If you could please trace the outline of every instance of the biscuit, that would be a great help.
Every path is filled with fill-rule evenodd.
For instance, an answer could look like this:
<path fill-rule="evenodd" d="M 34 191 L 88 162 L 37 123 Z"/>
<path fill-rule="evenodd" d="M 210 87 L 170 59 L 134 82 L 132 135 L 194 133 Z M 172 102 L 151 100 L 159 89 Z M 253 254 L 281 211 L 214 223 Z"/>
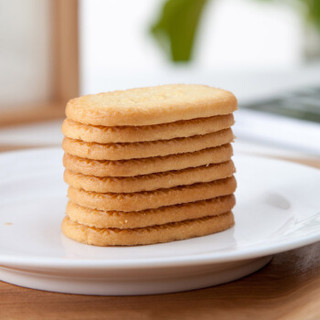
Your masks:
<path fill-rule="evenodd" d="M 195 167 L 228 161 L 233 154 L 233 150 L 231 144 L 227 144 L 221 146 L 202 150 L 195 152 L 172 155 L 161 157 L 157 157 L 115 161 L 101 161 L 82 158 L 68 154 L 64 154 L 63 163 L 66 168 L 74 172 L 92 176 L 103 177 L 109 176 L 112 177 L 131 177 L 139 175 L 145 175 L 158 172 L 163 172 L 177 170 L 181 170 L 187 168 Z"/>
<path fill-rule="evenodd" d="M 105 228 L 99 228 L 89 227 L 70 220 L 69 217 L 65 217 L 62 223 L 62 231 L 69 238 L 82 243 L 100 246 L 123 246 L 142 245 L 167 242 L 207 235 L 225 230 L 232 227 L 234 223 L 233 213 L 229 212 L 221 215 L 201 218 L 193 220 L 188 220 L 180 222 L 174 222 L 162 225 L 146 227 L 146 228 L 127 229 Z"/>
<path fill-rule="evenodd" d="M 208 216 L 220 215 L 231 210 L 235 204 L 235 198 L 233 194 L 228 196 L 217 197 L 212 199 L 195 202 L 152 209 L 141 211 L 128 212 L 112 211 L 104 211 L 92 209 L 80 206 L 70 201 L 67 206 L 66 213 L 72 221 L 92 227 L 101 228 L 117 228 L 122 229 L 127 228 L 131 229 L 164 224 L 181 221 L 200 218 Z"/>
<path fill-rule="evenodd" d="M 145 191 L 150 191 L 158 189 L 168 188 L 185 185 L 189 185 L 201 182 L 208 182 L 229 177 L 236 171 L 232 161 L 228 161 L 220 164 L 215 164 L 175 171 L 171 171 L 133 177 L 99 177 L 83 175 L 69 170 L 65 170 L 64 177 L 65 182 L 74 188 L 101 193 L 129 193 Z"/>
<path fill-rule="evenodd" d="M 156 208 L 178 204 L 198 201 L 231 194 L 236 190 L 236 179 L 233 177 L 223 179 L 204 183 L 199 183 L 187 186 L 180 186 L 168 189 L 160 189 L 153 191 L 134 193 L 95 193 L 69 187 L 68 192 L 68 196 L 69 200 L 82 206 L 94 209 L 110 211 L 138 211 Z"/>
<path fill-rule="evenodd" d="M 139 88 L 122 91 L 116 91 L 84 96 L 73 99 L 68 102 L 66 108 L 66 117 L 80 123 L 96 125 L 111 126 L 138 126 L 174 122 L 176 121 L 210 117 L 218 115 L 230 114 L 237 109 L 237 101 L 235 97 L 231 92 L 220 89 L 202 85 L 189 85 L 180 84 L 176 85 L 166 85 L 154 87 Z"/>
<path fill-rule="evenodd" d="M 233 141 L 234 137 L 231 128 L 208 134 L 182 138 L 177 138 L 169 140 L 162 140 L 145 142 L 127 143 L 121 143 L 101 144 L 89 142 L 85 142 L 68 138 L 64 138 L 62 145 L 64 151 L 70 154 L 84 158 L 96 160 L 123 160 L 143 158 L 163 156 L 174 154 L 194 152 L 200 150 L 225 144 Z"/>
<path fill-rule="evenodd" d="M 189 120 L 149 126 L 122 126 L 112 127 L 87 125 L 67 119 L 64 120 L 62 127 L 62 131 L 65 136 L 77 140 L 82 140 L 86 142 L 94 142 L 103 144 L 108 143 L 139 142 L 144 141 L 167 140 L 182 137 L 188 137 L 198 135 L 202 135 L 222 130 L 231 127 L 234 123 L 234 119 L 233 114 L 232 114 L 204 118 L 200 118 Z"/>

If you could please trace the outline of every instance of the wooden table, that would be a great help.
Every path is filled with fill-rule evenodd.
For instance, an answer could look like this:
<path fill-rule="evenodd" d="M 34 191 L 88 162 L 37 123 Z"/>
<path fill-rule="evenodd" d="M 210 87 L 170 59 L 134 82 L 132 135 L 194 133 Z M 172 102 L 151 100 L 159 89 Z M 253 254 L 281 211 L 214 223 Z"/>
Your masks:
<path fill-rule="evenodd" d="M 320 242 L 309 246 L 276 255 L 270 263 L 260 271 L 243 279 L 227 284 L 205 289 L 181 293 L 160 295 L 119 297 L 99 296 L 86 296 L 52 293 L 23 288 L 0 282 L 0 320 L 9 319 L 104 319 L 129 319 L 133 320 L 156 319 L 219 319 L 230 319 L 234 320 L 243 319 L 283 319 L 297 320 L 320 319 Z M 305 161 L 303 163 L 320 167 L 320 159 L 318 163 Z"/>

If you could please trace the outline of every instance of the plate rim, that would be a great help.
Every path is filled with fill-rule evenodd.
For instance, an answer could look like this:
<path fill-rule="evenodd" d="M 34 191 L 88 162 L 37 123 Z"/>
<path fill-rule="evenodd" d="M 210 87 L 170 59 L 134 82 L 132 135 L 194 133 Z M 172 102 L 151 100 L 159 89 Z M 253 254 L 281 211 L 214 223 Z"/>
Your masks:
<path fill-rule="evenodd" d="M 55 258 L 47 257 L 43 259 L 36 257 L 21 258 L 8 256 L 1 257 L 1 250 L 0 253 L 0 267 L 6 268 L 7 267 L 39 267 L 47 269 L 55 268 L 58 269 L 80 269 L 87 268 L 99 270 L 104 269 L 112 270 L 119 269 L 140 269 L 176 267 L 184 267 L 200 265 L 207 265 L 232 262 L 253 259 L 276 254 L 303 247 L 320 241 L 320 234 L 317 234 L 301 240 L 292 241 L 289 243 L 277 244 L 266 247 L 263 249 L 258 248 L 254 250 L 246 250 L 236 253 L 231 253 L 221 254 L 217 257 L 213 257 L 212 254 L 190 255 L 179 257 L 157 258 L 153 258 L 142 260 L 135 260 L 131 259 L 121 260 L 92 260 L 88 259 L 66 260 Z"/>

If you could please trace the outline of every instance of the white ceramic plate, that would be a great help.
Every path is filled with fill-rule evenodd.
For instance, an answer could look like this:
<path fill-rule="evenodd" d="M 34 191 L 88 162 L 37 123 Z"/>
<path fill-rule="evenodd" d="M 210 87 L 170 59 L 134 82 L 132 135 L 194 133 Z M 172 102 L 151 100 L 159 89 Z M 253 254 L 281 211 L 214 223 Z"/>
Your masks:
<path fill-rule="evenodd" d="M 253 272 L 264 266 L 271 258 L 273 254 L 306 245 L 320 240 L 320 204 L 319 200 L 320 180 L 320 170 L 281 161 L 257 157 L 240 155 L 234 158 L 237 169 L 238 188 L 236 193 L 237 203 L 235 210 L 236 224 L 234 228 L 217 234 L 193 239 L 155 245 L 131 247 L 109 247 L 103 248 L 79 244 L 63 236 L 60 231 L 60 224 L 64 216 L 66 201 L 66 187 L 63 182 L 62 151 L 58 149 L 42 149 L 38 150 L 3 153 L 0 158 L 0 280 L 31 288 L 70 293 L 119 295 L 173 292 L 210 286 L 234 280 Z"/>

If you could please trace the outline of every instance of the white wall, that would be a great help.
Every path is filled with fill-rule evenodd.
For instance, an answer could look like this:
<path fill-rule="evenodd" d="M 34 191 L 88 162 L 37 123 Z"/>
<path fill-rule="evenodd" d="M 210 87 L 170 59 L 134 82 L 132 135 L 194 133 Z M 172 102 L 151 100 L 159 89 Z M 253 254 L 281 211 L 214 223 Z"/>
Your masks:
<path fill-rule="evenodd" d="M 213 79 L 216 74 L 221 73 L 225 74 L 255 72 L 294 68 L 302 63 L 302 24 L 299 16 L 293 9 L 286 5 L 267 3 L 250 0 L 221 0 L 209 1 L 200 30 L 200 34 L 193 64 L 187 68 L 183 66 L 174 67 L 169 63 L 148 33 L 148 29 L 158 10 L 162 0 L 81 0 L 80 14 L 81 28 L 81 53 L 82 93 L 104 91 L 113 89 L 155 84 L 166 82 L 188 81 L 194 79 L 192 82 L 208 82 L 211 74 Z M 206 73 L 205 77 L 199 78 L 200 73 Z"/>

